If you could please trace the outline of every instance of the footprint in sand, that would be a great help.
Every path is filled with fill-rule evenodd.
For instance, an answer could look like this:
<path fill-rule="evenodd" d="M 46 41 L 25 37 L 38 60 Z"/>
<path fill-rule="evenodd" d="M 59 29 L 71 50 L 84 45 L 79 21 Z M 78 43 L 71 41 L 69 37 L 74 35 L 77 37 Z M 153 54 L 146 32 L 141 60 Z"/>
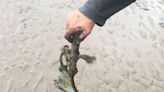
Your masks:
<path fill-rule="evenodd" d="M 164 38 L 160 38 L 159 41 L 160 45 L 163 46 L 164 46 Z"/>
<path fill-rule="evenodd" d="M 149 22 L 151 26 L 155 27 L 154 21 L 152 17 L 149 16 L 147 17 Z"/>
<path fill-rule="evenodd" d="M 149 30 L 149 28 L 144 24 L 146 23 L 141 23 L 143 22 L 139 23 L 139 25 L 138 26 L 144 30 Z"/>
<path fill-rule="evenodd" d="M 150 9 L 146 7 L 141 8 L 146 11 L 149 11 Z"/>
<path fill-rule="evenodd" d="M 156 40 L 156 36 L 153 32 L 149 31 L 149 35 L 151 40 L 154 41 Z"/>
<path fill-rule="evenodd" d="M 164 29 L 164 23 L 157 23 L 161 26 L 160 27 Z"/>
<path fill-rule="evenodd" d="M 164 59 L 164 50 L 160 49 L 159 48 L 159 52 Z"/>
<path fill-rule="evenodd" d="M 145 39 L 147 38 L 147 33 L 144 31 L 139 30 L 139 33 L 142 38 Z"/>
<path fill-rule="evenodd" d="M 156 43 L 152 43 L 152 47 L 157 48 L 157 43 L 155 42 Z"/>
<path fill-rule="evenodd" d="M 159 5 L 155 6 L 157 7 L 157 9 L 161 10 L 163 8 Z"/>
<path fill-rule="evenodd" d="M 139 49 L 135 48 L 134 51 L 137 56 L 137 57 L 141 57 L 141 53 Z"/>
<path fill-rule="evenodd" d="M 162 0 L 158 0 L 158 3 L 162 5 L 164 5 L 164 1 Z"/>
<path fill-rule="evenodd" d="M 126 16 L 130 15 L 130 12 L 128 10 L 124 10 L 124 12 Z"/>

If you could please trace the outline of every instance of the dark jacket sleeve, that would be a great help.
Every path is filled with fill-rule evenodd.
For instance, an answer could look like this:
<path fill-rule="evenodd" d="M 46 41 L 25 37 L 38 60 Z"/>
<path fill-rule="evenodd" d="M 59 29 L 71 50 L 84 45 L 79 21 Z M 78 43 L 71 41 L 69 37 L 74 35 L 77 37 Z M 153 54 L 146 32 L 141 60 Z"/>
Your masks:
<path fill-rule="evenodd" d="M 80 12 L 81 12 L 88 17 L 94 21 L 97 25 L 102 26 L 104 25 L 106 20 L 111 16 L 119 11 L 129 5 L 135 1 L 137 0 L 88 0 L 80 9 L 79 7 Z"/>

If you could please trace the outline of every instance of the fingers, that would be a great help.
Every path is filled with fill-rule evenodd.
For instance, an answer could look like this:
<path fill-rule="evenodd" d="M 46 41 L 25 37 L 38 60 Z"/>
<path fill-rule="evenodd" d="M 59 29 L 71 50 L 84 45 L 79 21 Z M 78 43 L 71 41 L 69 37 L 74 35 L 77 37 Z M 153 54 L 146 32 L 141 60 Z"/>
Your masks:
<path fill-rule="evenodd" d="M 76 41 L 81 42 L 82 41 L 85 39 L 83 38 L 85 36 L 83 35 L 84 31 L 82 27 L 78 27 L 74 29 L 70 29 L 71 31 L 69 31 L 65 35 L 64 37 L 65 37 L 65 39 L 67 39 L 71 44 L 75 39 Z M 72 31 L 73 30 L 73 31 Z"/>
<path fill-rule="evenodd" d="M 71 43 L 72 43 L 75 37 L 74 36 L 76 33 L 80 31 L 80 35 L 78 35 L 79 37 L 77 38 L 81 41 L 82 41 L 92 32 L 87 30 L 88 29 L 84 29 L 84 27 L 79 26 L 75 28 L 70 28 L 68 27 L 64 37 L 65 37 L 65 39 L 69 41 Z"/>
<path fill-rule="evenodd" d="M 70 31 L 72 32 L 67 32 L 64 37 L 65 37 L 65 39 L 69 41 L 71 43 L 72 43 L 74 38 L 73 37 L 73 33 L 74 35 L 75 31 Z"/>

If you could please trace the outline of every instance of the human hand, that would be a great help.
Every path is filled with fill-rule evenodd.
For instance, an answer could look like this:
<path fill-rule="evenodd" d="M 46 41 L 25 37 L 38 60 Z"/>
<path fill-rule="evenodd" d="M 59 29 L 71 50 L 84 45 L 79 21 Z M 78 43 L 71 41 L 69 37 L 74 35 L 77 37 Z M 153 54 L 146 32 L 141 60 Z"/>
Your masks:
<path fill-rule="evenodd" d="M 74 38 L 72 36 L 78 31 L 80 31 L 76 29 L 81 28 L 83 29 L 83 31 L 79 37 L 82 42 L 91 32 L 95 24 L 94 21 L 93 21 L 84 15 L 78 10 L 77 10 L 73 12 L 68 16 L 66 24 L 66 30 L 65 37 L 71 44 Z"/>

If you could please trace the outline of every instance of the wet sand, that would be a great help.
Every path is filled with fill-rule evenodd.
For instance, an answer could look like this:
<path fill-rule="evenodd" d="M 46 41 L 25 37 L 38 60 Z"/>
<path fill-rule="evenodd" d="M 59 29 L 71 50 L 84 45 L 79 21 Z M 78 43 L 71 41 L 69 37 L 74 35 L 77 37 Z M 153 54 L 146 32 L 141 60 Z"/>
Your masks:
<path fill-rule="evenodd" d="M 164 92 L 164 0 L 139 0 L 128 7 L 110 18 L 102 28 L 96 26 L 91 34 L 81 45 L 80 52 L 83 53 L 96 56 L 97 60 L 94 64 L 86 64 L 85 61 L 79 60 L 77 67 L 79 71 L 76 77 L 76 84 L 80 92 Z M 65 29 L 65 20 L 67 14 L 81 6 L 86 1 L 84 0 L 35 0 L 0 0 L 0 49 L 0 92 L 61 92 L 55 86 L 53 80 L 57 78 L 59 74 L 58 68 L 59 64 L 58 60 L 61 47 L 66 44 L 69 44 L 63 37 Z"/>

